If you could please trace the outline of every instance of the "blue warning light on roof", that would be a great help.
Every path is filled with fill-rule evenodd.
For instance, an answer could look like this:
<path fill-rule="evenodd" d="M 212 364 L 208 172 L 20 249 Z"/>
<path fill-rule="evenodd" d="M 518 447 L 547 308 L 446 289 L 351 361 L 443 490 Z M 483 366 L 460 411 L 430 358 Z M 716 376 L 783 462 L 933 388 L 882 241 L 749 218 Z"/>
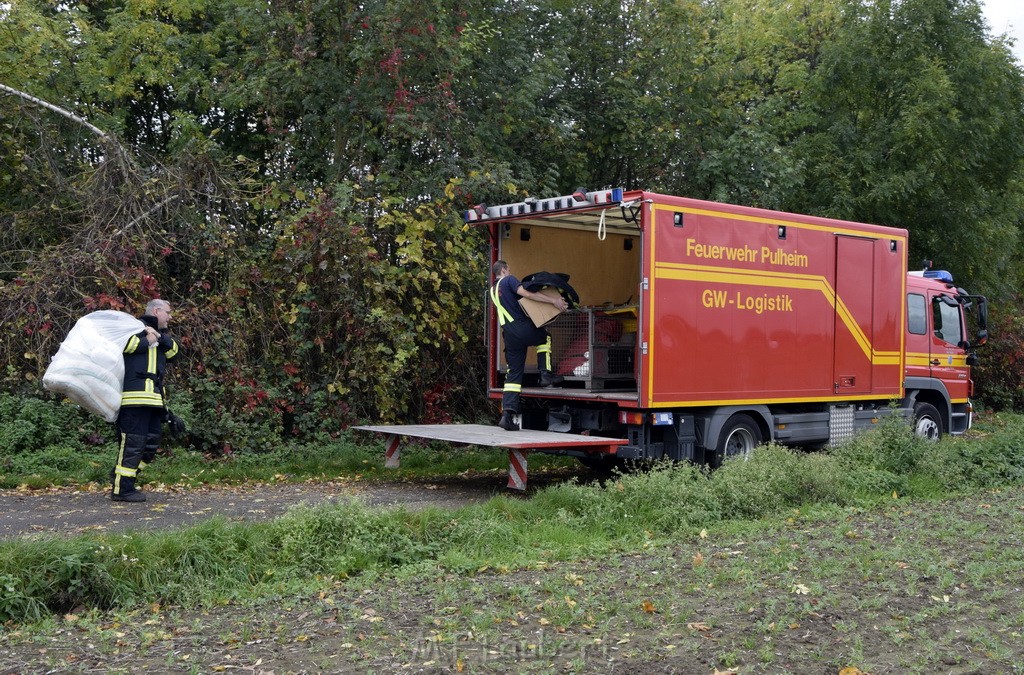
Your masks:
<path fill-rule="evenodd" d="M 953 283 L 953 278 L 950 272 L 943 270 L 925 270 L 923 276 L 926 278 L 935 279 L 942 282 Z"/>

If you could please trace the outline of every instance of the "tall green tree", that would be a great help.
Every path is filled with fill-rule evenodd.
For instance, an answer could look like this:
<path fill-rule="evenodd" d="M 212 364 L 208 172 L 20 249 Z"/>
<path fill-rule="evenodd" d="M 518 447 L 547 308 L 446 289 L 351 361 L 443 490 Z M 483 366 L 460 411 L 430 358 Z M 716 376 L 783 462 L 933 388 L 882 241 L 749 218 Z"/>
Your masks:
<path fill-rule="evenodd" d="M 390 0 L 327 3 L 314 0 L 89 0 L 0 3 L 0 80 L 92 123 L 111 137 L 106 142 L 82 124 L 14 96 L 0 94 L 0 313 L 0 375 L 7 386 L 21 386 L 38 373 L 75 315 L 92 308 L 135 308 L 148 294 L 159 293 L 176 303 L 184 340 L 193 352 L 186 388 L 199 404 L 237 422 L 209 431 L 208 445 L 249 426 L 302 435 L 355 417 L 436 418 L 442 401 L 471 415 L 482 408 L 477 371 L 486 262 L 482 234 L 461 224 L 458 213 L 469 204 L 616 185 L 902 226 L 911 230 L 912 258 L 931 257 L 989 293 L 1020 282 L 1023 75 L 1002 44 L 987 37 L 975 0 L 630 0 L 470 2 Z"/>
<path fill-rule="evenodd" d="M 697 132 L 701 137 L 701 152 L 693 168 L 695 190 L 713 200 L 782 209 L 789 208 L 800 199 L 807 167 L 794 146 L 818 118 L 806 100 L 806 91 L 821 62 L 823 49 L 835 37 L 840 9 L 834 0 L 803 0 L 795 3 L 776 0 L 716 0 L 707 4 L 703 21 L 709 36 L 698 81 L 707 102 L 706 117 Z"/>
<path fill-rule="evenodd" d="M 799 140 L 794 151 L 806 165 L 806 192 L 791 206 L 835 216 L 904 227 L 911 231 L 911 265 L 924 258 L 932 258 L 979 286 L 997 291 L 1020 283 L 1020 232 L 1024 223 L 1020 187 L 1024 155 L 1024 75 L 1004 46 L 987 38 L 977 0 L 884 0 L 870 3 L 846 2 L 841 30 L 823 49 L 821 64 L 809 83 L 805 102 L 817 118 L 811 131 Z"/>

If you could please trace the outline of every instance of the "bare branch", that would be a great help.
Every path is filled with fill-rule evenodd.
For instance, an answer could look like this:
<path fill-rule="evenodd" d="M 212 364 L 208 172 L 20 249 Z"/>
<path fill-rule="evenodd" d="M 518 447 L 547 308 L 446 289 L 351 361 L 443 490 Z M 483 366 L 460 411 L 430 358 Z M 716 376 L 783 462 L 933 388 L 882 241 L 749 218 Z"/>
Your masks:
<path fill-rule="evenodd" d="M 29 102 L 52 111 L 83 126 L 102 139 L 107 140 L 110 138 L 108 134 L 84 119 L 67 110 L 26 93 L 0 83 L 0 90 L 19 97 Z"/>
<path fill-rule="evenodd" d="M 152 206 L 143 213 L 132 219 L 133 220 L 112 234 L 112 236 L 118 236 L 122 235 L 128 230 L 138 223 L 146 218 L 153 213 L 163 208 L 163 207 L 180 198 L 180 195 L 174 194 Z"/>

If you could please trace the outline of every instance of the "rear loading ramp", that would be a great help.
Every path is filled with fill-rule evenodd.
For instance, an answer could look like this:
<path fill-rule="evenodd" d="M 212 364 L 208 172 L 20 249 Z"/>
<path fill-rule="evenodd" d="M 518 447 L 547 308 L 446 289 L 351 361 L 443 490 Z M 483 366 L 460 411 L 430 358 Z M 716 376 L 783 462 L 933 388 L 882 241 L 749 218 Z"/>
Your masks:
<path fill-rule="evenodd" d="M 527 475 L 527 456 L 530 451 L 552 452 L 577 450 L 589 454 L 614 454 L 618 447 L 626 443 L 625 439 L 612 438 L 531 430 L 507 431 L 495 426 L 464 424 L 442 424 L 438 425 L 367 425 L 353 427 L 359 430 L 386 434 L 385 455 L 385 467 L 395 468 L 399 466 L 401 445 L 404 438 L 409 437 L 443 441 L 467 445 L 504 448 L 509 450 L 509 489 L 525 490 Z"/>

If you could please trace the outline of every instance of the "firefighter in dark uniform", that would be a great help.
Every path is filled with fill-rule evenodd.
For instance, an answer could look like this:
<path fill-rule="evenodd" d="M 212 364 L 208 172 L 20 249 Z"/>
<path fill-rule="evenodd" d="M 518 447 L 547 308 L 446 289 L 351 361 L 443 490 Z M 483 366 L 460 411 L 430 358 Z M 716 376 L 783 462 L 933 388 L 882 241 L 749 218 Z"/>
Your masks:
<path fill-rule="evenodd" d="M 519 304 L 518 299 L 522 297 L 552 304 L 562 311 L 567 310 L 567 301 L 560 296 L 555 297 L 526 290 L 517 278 L 511 275 L 508 264 L 500 259 L 492 267 L 492 274 L 497 279 L 489 294 L 496 308 L 499 324 L 502 329 L 505 356 L 508 369 L 505 377 L 502 401 L 502 417 L 497 426 L 509 431 L 520 429 L 512 417 L 520 412 L 520 399 L 527 352 L 530 346 L 536 346 L 541 386 L 555 386 L 564 379 L 552 373 L 551 338 L 545 329 L 536 327 Z"/>
<path fill-rule="evenodd" d="M 162 382 L 166 363 L 173 360 L 178 354 L 179 346 L 167 330 L 172 308 L 166 300 L 154 299 L 147 304 L 145 315 L 141 317 L 146 329 L 128 339 L 124 349 L 125 374 L 121 406 L 117 421 L 120 437 L 118 456 L 112 475 L 112 501 L 143 502 L 147 497 L 135 487 L 138 474 L 147 463 L 152 462 L 159 448 L 165 411 Z"/>

